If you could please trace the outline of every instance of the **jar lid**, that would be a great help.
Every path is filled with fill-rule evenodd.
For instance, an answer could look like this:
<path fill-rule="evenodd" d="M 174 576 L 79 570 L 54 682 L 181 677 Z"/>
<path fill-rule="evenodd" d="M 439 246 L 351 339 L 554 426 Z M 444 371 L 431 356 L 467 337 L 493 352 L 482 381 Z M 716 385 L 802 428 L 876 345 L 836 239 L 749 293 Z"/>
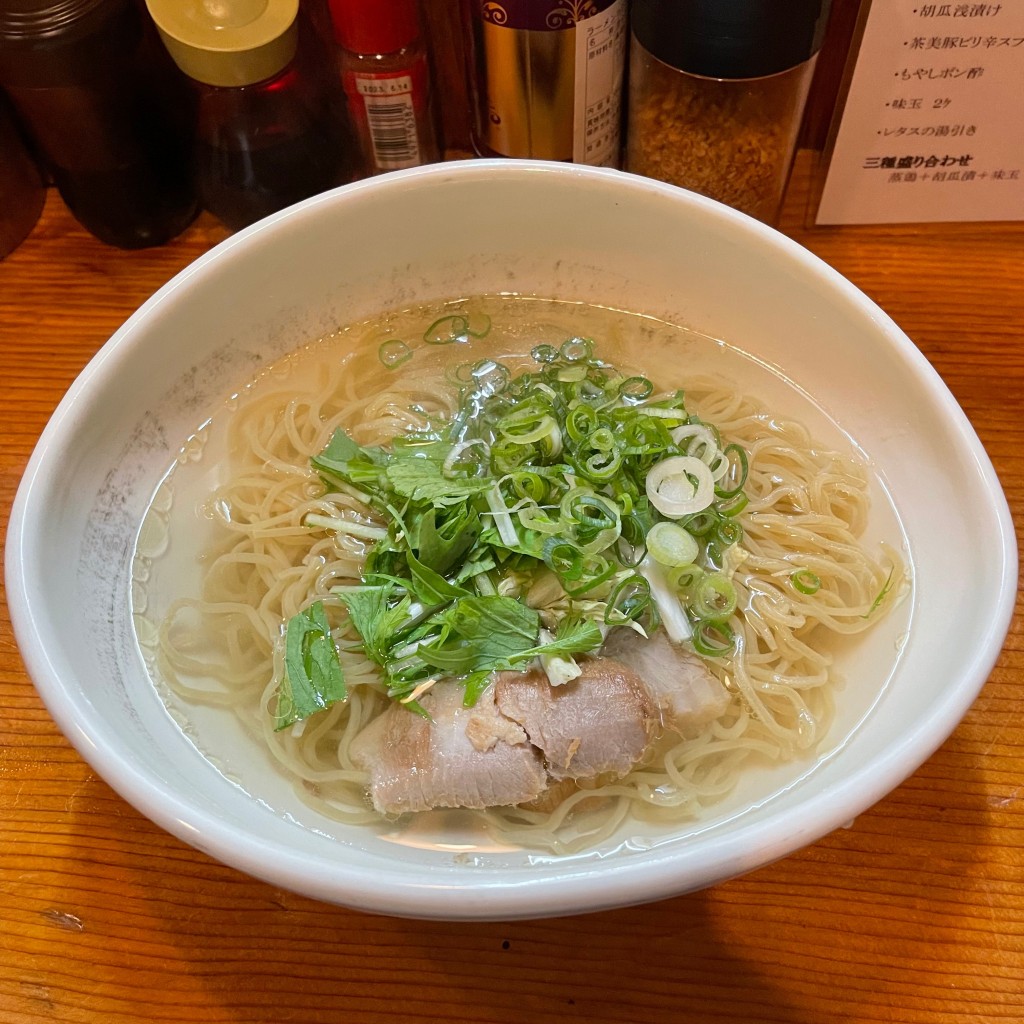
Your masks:
<path fill-rule="evenodd" d="M 335 31 L 336 41 L 347 50 L 361 55 L 394 53 L 408 46 L 416 40 L 420 32 L 417 0 L 330 0 L 330 9 Z"/>
<path fill-rule="evenodd" d="M 108 1 L 106 0 L 1 0 L 0 5 L 0 37 L 6 40 L 27 39 L 38 39 L 62 32 Z"/>
<path fill-rule="evenodd" d="M 212 86 L 233 87 L 249 85 L 271 78 L 288 65 L 296 53 L 298 0 L 233 0 L 230 4 L 220 0 L 146 0 L 146 4 L 167 49 L 180 69 L 192 79 Z"/>
<path fill-rule="evenodd" d="M 738 79 L 763 77 L 785 71 L 806 61 L 820 49 L 828 16 L 831 0 L 632 0 L 632 32 L 639 43 L 657 59 L 682 71 L 711 78 Z"/>

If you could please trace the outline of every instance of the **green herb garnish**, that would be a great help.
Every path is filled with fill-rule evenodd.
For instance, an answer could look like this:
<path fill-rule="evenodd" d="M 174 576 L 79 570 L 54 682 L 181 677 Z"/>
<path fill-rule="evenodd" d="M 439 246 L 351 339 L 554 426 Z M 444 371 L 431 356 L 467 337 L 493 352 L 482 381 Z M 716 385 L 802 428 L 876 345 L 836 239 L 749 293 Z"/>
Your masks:
<path fill-rule="evenodd" d="M 281 729 L 345 699 L 347 694 L 344 676 L 322 602 L 318 601 L 289 620 L 286 628 L 285 651 L 285 672 L 277 693 L 275 719 L 275 729 Z"/>
<path fill-rule="evenodd" d="M 381 522 L 352 529 L 341 519 L 310 514 L 307 525 L 362 537 L 369 546 L 360 585 L 335 588 L 334 594 L 345 608 L 367 656 L 379 666 L 389 695 L 418 711 L 413 692 L 433 678 L 462 680 L 467 704 L 473 703 L 494 671 L 521 668 L 538 658 L 554 684 L 578 676 L 575 657 L 600 649 L 607 628 L 623 625 L 648 633 L 663 627 L 674 642 L 686 641 L 707 658 L 730 654 L 734 637 L 727 623 L 737 603 L 725 552 L 743 538 L 737 514 L 745 502 L 746 452 L 722 442 L 715 428 L 688 414 L 682 392 L 658 395 L 646 377 L 624 375 L 595 356 L 592 340 L 572 337 L 560 346 L 538 345 L 532 352 L 537 368 L 517 374 L 492 359 L 466 363 L 447 376 L 459 390 L 459 406 L 451 419 L 397 438 L 387 447 L 361 446 L 340 428 L 312 464 L 328 486 L 358 496 Z M 431 345 L 465 341 L 478 333 L 467 317 L 458 314 L 435 321 L 424 336 Z"/>

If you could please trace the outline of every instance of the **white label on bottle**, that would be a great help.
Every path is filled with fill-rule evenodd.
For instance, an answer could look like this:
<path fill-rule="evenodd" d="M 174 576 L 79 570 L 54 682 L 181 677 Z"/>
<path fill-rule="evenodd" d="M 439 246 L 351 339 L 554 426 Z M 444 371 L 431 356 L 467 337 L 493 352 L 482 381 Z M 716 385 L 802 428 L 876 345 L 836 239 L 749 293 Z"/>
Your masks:
<path fill-rule="evenodd" d="M 617 0 L 601 12 L 576 23 L 574 139 L 573 162 L 616 167 L 619 162 L 622 93 L 627 29 L 627 0 Z"/>
<path fill-rule="evenodd" d="M 413 81 L 409 75 L 382 78 L 357 77 L 356 86 L 363 99 L 376 167 L 382 169 L 398 169 L 418 165 L 420 159 L 413 94 Z"/>

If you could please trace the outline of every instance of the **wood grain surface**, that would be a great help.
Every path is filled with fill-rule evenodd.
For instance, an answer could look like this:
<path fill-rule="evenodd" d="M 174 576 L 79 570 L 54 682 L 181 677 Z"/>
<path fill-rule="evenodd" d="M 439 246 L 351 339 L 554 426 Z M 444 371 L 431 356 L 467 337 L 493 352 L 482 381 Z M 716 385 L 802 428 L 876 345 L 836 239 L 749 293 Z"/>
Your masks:
<path fill-rule="evenodd" d="M 1024 622 L 1019 601 L 1011 632 L 992 676 L 955 734 L 907 782 L 852 824 L 779 863 L 713 889 L 634 909 L 538 922 L 448 925 L 381 918 L 323 905 L 246 877 L 169 836 L 113 794 L 58 732 L 25 674 L 4 604 L 0 617 L 0 1023 L 7 1024 L 434 1022 L 692 1022 L 1005 1024 L 1024 1020 Z M 996 466 L 1020 527 L 1024 513 L 1024 225 L 808 229 L 804 223 L 810 164 L 801 161 L 782 227 L 854 281 L 896 319 L 939 371 L 968 414 Z M 94 352 L 147 296 L 226 233 L 206 217 L 167 247 L 130 254 L 105 247 L 85 234 L 52 194 L 35 232 L 0 268 L 0 504 L 3 526 L 32 446 L 63 393 Z"/>

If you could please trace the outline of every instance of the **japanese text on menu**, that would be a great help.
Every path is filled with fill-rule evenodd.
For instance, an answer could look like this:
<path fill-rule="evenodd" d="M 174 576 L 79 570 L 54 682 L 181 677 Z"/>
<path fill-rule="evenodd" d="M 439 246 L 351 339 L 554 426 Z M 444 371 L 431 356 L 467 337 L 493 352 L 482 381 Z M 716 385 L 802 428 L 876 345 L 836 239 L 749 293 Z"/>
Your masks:
<path fill-rule="evenodd" d="M 1020 111 L 1024 92 L 1024 2 L 1020 0 L 962 3 L 923 3 L 918 0 L 873 0 L 816 216 L 820 224 L 1024 220 L 1024 119 Z"/>

